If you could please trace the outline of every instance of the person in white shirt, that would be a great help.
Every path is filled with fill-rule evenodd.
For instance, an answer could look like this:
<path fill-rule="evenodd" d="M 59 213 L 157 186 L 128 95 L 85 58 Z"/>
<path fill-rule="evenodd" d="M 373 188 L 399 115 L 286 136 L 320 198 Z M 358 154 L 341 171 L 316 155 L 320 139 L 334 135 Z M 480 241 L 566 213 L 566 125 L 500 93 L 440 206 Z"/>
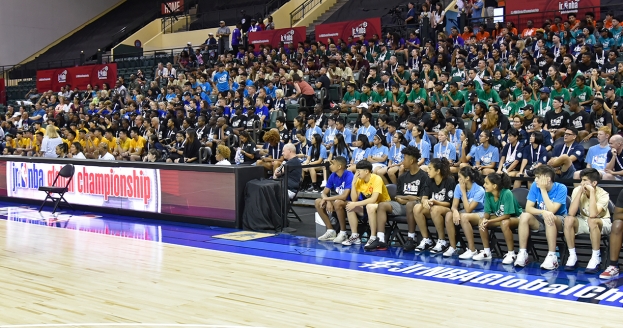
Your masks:
<path fill-rule="evenodd" d="M 217 146 L 215 158 L 216 158 L 217 162 L 215 165 L 231 165 L 231 164 L 228 159 L 229 159 L 231 154 L 230 150 L 227 146 L 220 144 L 222 145 Z"/>
<path fill-rule="evenodd" d="M 82 145 L 78 142 L 73 142 L 70 147 L 69 158 L 78 159 L 86 159 L 86 158 L 83 153 L 83 149 Z"/>
<path fill-rule="evenodd" d="M 171 63 L 170 62 L 166 64 L 166 66 L 163 71 L 163 76 L 175 76 L 177 75 L 176 70 L 177 69 L 173 68 Z"/>
<path fill-rule="evenodd" d="M 58 132 L 55 126 L 50 124 L 46 128 L 46 133 L 41 145 L 40 152 L 41 157 L 56 158 L 59 156 L 56 153 L 56 148 L 58 145 L 63 143 L 62 139 L 58 134 Z"/>
<path fill-rule="evenodd" d="M 105 143 L 100 143 L 98 146 L 99 155 L 98 159 L 101 160 L 115 160 L 115 158 L 112 154 L 108 152 L 108 145 Z"/>

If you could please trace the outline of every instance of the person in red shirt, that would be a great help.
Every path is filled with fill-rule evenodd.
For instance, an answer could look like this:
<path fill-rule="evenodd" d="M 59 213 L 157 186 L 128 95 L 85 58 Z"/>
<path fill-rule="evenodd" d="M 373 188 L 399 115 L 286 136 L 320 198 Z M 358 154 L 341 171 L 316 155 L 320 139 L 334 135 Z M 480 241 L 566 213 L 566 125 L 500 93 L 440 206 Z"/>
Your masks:
<path fill-rule="evenodd" d="M 532 20 L 528 20 L 526 24 L 527 27 L 522 31 L 522 38 L 526 38 L 535 36 L 536 32 L 536 30 L 533 25 L 533 21 Z"/>

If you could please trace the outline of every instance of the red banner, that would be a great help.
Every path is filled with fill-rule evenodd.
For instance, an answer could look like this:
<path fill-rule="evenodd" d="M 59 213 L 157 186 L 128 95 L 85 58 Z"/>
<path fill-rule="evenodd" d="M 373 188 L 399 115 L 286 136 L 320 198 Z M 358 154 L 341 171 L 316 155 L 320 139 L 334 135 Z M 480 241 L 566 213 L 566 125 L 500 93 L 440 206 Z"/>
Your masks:
<path fill-rule="evenodd" d="M 117 63 L 109 63 L 111 64 L 82 66 L 57 69 L 37 71 L 37 88 L 40 93 L 49 90 L 56 91 L 60 91 L 60 88 L 68 84 L 73 88 L 77 88 L 84 91 L 89 83 L 93 86 L 98 85 L 101 89 L 102 83 L 108 83 L 111 88 L 114 87 L 117 77 Z"/>
<path fill-rule="evenodd" d="M 259 46 L 268 44 L 275 48 L 279 47 L 282 42 L 287 49 L 289 44 L 293 43 L 304 42 L 306 38 L 306 27 L 295 27 L 291 28 L 288 28 L 255 32 L 248 33 L 248 40 L 250 45 L 254 45 L 256 50 L 259 50 Z"/>
<path fill-rule="evenodd" d="M 532 20 L 535 28 L 540 28 L 547 18 L 553 21 L 554 16 L 562 16 L 563 20 L 567 20 L 567 15 L 573 13 L 577 14 L 577 21 L 584 19 L 587 12 L 591 12 L 595 14 L 596 19 L 600 19 L 600 0 L 525 0 L 521 1 L 507 1 L 505 10 L 506 16 L 506 21 L 513 21 L 516 25 L 520 34 L 525 27 L 528 20 Z"/>
<path fill-rule="evenodd" d="M 382 38 L 381 23 L 381 19 L 377 17 L 368 19 L 348 21 L 317 25 L 315 29 L 315 35 L 316 41 L 326 43 L 328 38 L 332 38 L 336 43 L 339 38 L 346 42 L 348 37 L 357 38 L 364 35 L 366 39 L 371 39 L 373 34 L 377 34 L 380 40 Z"/>
<path fill-rule="evenodd" d="M 174 13 L 180 13 L 184 11 L 184 1 L 182 0 L 178 0 L 176 1 L 167 1 L 165 6 L 165 2 L 164 1 L 161 5 L 161 13 L 162 15 L 166 15 Z M 170 8 L 171 10 L 168 9 Z"/>
<path fill-rule="evenodd" d="M 6 96 L 4 79 L 2 78 L 0 78 L 0 104 L 6 104 Z"/>

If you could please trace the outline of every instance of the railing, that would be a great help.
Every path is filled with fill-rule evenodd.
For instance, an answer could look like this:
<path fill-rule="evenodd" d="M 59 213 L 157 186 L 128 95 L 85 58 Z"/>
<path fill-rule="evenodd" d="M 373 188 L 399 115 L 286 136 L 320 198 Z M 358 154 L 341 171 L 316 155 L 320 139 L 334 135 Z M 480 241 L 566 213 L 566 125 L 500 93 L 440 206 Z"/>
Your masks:
<path fill-rule="evenodd" d="M 310 10 L 322 3 L 322 0 L 306 0 L 299 6 L 293 10 L 290 14 L 290 25 L 291 27 L 297 22 L 304 18 L 306 14 L 308 14 Z"/>

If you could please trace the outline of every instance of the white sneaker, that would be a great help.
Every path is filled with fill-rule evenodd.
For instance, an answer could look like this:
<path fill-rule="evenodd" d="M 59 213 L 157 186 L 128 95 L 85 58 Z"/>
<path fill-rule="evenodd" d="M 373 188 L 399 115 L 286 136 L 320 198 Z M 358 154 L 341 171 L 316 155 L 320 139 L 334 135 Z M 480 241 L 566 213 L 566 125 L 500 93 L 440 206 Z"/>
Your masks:
<path fill-rule="evenodd" d="M 336 238 L 336 234 L 335 230 L 327 230 L 322 236 L 318 237 L 318 240 L 321 241 L 331 241 Z"/>
<path fill-rule="evenodd" d="M 357 245 L 361 244 L 361 241 L 359 237 L 360 236 L 354 237 L 351 235 L 348 239 L 342 242 L 342 245 L 346 246 Z"/>
<path fill-rule="evenodd" d="M 342 243 L 348 239 L 348 235 L 344 232 L 340 232 L 333 240 L 333 243 L 337 244 L 341 244 Z"/>
<path fill-rule="evenodd" d="M 486 250 L 482 250 L 475 255 L 471 258 L 475 261 L 484 261 L 490 260 L 492 259 L 492 255 L 490 253 L 488 254 L 484 251 Z"/>
<path fill-rule="evenodd" d="M 601 263 L 601 257 L 599 256 L 592 256 L 588 263 L 588 264 L 586 268 L 585 273 L 596 273 Z"/>
<path fill-rule="evenodd" d="M 431 250 L 430 252 L 434 254 L 436 254 L 444 252 L 447 246 L 447 242 L 444 240 L 438 240 L 436 244 Z"/>
<path fill-rule="evenodd" d="M 529 258 L 527 252 L 519 252 L 516 259 L 514 263 L 514 266 L 519 267 L 525 267 L 529 262 Z"/>
<path fill-rule="evenodd" d="M 554 270 L 558 268 L 558 259 L 556 255 L 550 255 L 552 254 L 548 255 L 547 255 L 545 259 L 541 265 L 541 269 L 548 270 Z"/>
<path fill-rule="evenodd" d="M 574 271 L 577 264 L 577 255 L 569 255 L 568 259 L 565 265 L 565 270 L 570 271 Z"/>
<path fill-rule="evenodd" d="M 450 247 L 443 253 L 443 257 L 451 257 L 458 254 L 458 250 L 452 247 Z"/>
<path fill-rule="evenodd" d="M 419 252 L 427 250 L 431 248 L 433 244 L 431 239 L 422 239 L 420 243 L 415 249 L 416 252 Z"/>
<path fill-rule="evenodd" d="M 325 187 L 327 182 L 323 180 L 321 184 L 321 187 L 324 188 Z"/>
<path fill-rule="evenodd" d="M 515 253 L 513 252 L 509 253 L 507 252 L 504 256 L 502 263 L 506 265 L 511 264 L 513 264 L 517 257 Z"/>
<path fill-rule="evenodd" d="M 478 251 L 474 251 L 474 252 L 468 249 L 464 252 L 464 253 L 459 256 L 460 259 L 472 259 L 475 254 L 476 256 L 477 252 Z"/>

